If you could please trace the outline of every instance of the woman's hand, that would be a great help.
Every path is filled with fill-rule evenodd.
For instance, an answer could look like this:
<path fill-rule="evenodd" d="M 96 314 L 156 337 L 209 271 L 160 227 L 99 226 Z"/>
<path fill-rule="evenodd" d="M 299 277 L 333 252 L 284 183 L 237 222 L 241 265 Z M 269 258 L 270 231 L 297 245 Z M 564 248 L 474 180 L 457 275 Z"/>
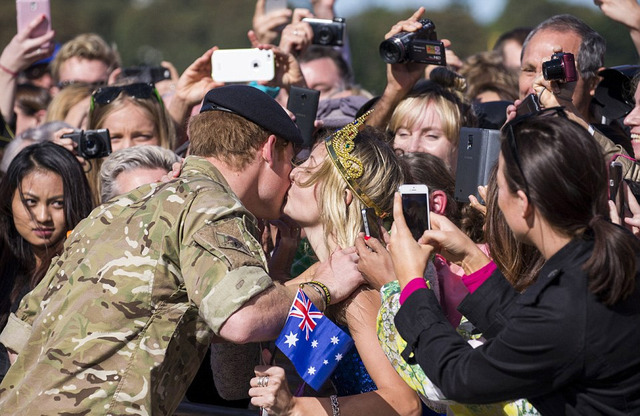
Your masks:
<path fill-rule="evenodd" d="M 297 55 L 301 54 L 313 41 L 313 31 L 309 23 L 302 21 L 303 18 L 314 18 L 313 14 L 308 9 L 296 9 L 293 14 L 292 22 L 283 29 L 279 45 L 280 49 L 285 52 Z"/>
<path fill-rule="evenodd" d="M 27 27 L 13 37 L 9 44 L 5 47 L 0 56 L 0 64 L 9 70 L 17 73 L 25 69 L 35 61 L 42 59 L 51 55 L 55 46 L 52 41 L 55 34 L 55 31 L 49 31 L 41 36 L 35 37 L 31 37 L 32 33 L 46 17 L 42 14 L 30 22 Z"/>
<path fill-rule="evenodd" d="M 256 366 L 254 371 L 257 376 L 250 380 L 250 388 L 248 393 L 251 398 L 251 404 L 263 409 L 270 415 L 276 415 L 280 416 L 292 414 L 295 402 L 295 400 L 288 387 L 284 369 L 276 366 Z"/>
<path fill-rule="evenodd" d="M 84 167 L 87 162 L 83 157 L 79 156 L 76 149 L 78 145 L 74 140 L 70 138 L 65 138 L 61 136 L 72 133 L 76 130 L 72 128 L 63 128 L 54 132 L 53 135 L 52 142 L 66 149 L 75 155 L 80 164 Z"/>
<path fill-rule="evenodd" d="M 278 86 L 284 88 L 288 91 L 291 86 L 296 86 L 306 88 L 306 83 L 298 62 L 294 56 L 273 45 L 263 44 L 259 44 L 254 32 L 249 30 L 248 35 L 253 47 L 268 50 L 272 50 L 274 54 L 275 64 L 275 75 L 273 80 L 259 83 L 272 86 Z"/>
<path fill-rule="evenodd" d="M 484 205 L 473 195 L 469 195 L 470 206 L 481 213 L 482 215 L 486 217 L 487 209 L 486 205 Z M 478 190 L 479 195 L 486 203 L 487 197 L 487 186 L 479 185 Z"/>
<path fill-rule="evenodd" d="M 381 242 L 377 239 L 373 237 L 366 240 L 361 236 L 356 239 L 355 247 L 359 257 L 358 265 L 358 269 L 371 286 L 378 290 L 385 284 L 395 280 L 396 278 L 392 259 L 390 254 Z"/>
<path fill-rule="evenodd" d="M 293 12 L 287 8 L 272 11 L 267 13 L 265 9 L 266 0 L 257 0 L 252 23 L 252 28 L 256 35 L 260 43 L 267 44 L 273 43 L 284 26 L 289 23 Z"/>
<path fill-rule="evenodd" d="M 626 207 L 625 214 L 632 214 L 630 215 L 625 215 L 624 220 L 624 224 L 636 237 L 640 238 L 640 205 L 629 188 L 626 182 L 622 181 L 622 184 L 626 202 Z M 614 201 L 608 200 L 611 221 L 616 224 L 621 225 L 623 223 L 618 213 L 618 209 Z"/>

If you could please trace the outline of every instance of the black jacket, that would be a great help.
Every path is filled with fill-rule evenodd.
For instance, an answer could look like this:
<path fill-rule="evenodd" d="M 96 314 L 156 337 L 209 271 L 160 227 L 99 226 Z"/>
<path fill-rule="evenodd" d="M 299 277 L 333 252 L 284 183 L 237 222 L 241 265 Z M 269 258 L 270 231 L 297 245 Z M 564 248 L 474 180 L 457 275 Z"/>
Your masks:
<path fill-rule="evenodd" d="M 640 415 L 640 284 L 636 274 L 636 290 L 630 297 L 612 307 L 604 306 L 588 291 L 587 275 L 580 269 L 593 251 L 593 241 L 574 240 L 549 259 L 542 269 L 536 282 L 522 294 L 517 294 L 498 270 L 475 291 L 465 298 L 458 309 L 483 333 L 488 342 L 474 350 L 455 332 L 442 313 L 432 292 L 426 289 L 415 291 L 404 303 L 395 318 L 396 326 L 408 345 L 403 355 L 409 363 L 418 362 L 428 376 L 448 398 L 464 403 L 489 403 L 526 397 L 544 415 Z"/>

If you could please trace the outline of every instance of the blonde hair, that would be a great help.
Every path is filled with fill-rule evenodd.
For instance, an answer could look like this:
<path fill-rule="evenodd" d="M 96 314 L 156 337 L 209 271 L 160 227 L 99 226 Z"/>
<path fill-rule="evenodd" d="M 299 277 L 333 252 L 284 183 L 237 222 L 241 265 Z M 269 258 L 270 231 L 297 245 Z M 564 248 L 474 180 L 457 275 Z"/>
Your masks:
<path fill-rule="evenodd" d="M 106 64 L 108 68 L 108 73 L 110 73 L 116 68 L 120 67 L 120 57 L 115 47 L 110 47 L 103 38 L 94 33 L 83 33 L 63 44 L 56 56 L 51 64 L 51 73 L 53 78 L 57 83 L 59 80 L 60 70 L 64 62 L 73 57 L 91 60 L 97 60 Z"/>
<path fill-rule="evenodd" d="M 93 87 L 83 84 L 72 84 L 59 91 L 53 98 L 48 107 L 47 113 L 45 121 L 64 121 L 72 107 L 88 97 L 90 97 L 93 90 Z M 88 103 L 87 105 L 87 113 L 88 111 Z"/>
<path fill-rule="evenodd" d="M 410 96 L 404 99 L 398 104 L 391 117 L 388 128 L 391 132 L 395 133 L 398 129 L 403 128 L 410 129 L 420 121 L 429 106 L 433 106 L 441 120 L 443 132 L 449 141 L 457 148 L 459 138 L 458 138 L 462 120 L 462 113 L 459 106 L 442 95 L 434 91 L 430 91 L 423 94 L 415 96 Z"/>
<path fill-rule="evenodd" d="M 318 169 L 310 175 L 308 179 L 298 185 L 306 187 L 317 185 L 318 194 L 317 199 L 325 234 L 332 237 L 336 244 L 341 247 L 353 246 L 357 237 L 363 226 L 361 209 L 366 207 L 354 193 L 351 203 L 347 205 L 345 201 L 345 191 L 350 188 L 328 155 Z M 374 203 L 387 213 L 392 213 L 394 192 L 404 180 L 403 172 L 399 160 L 390 145 L 386 142 L 384 133 L 372 127 L 366 127 L 354 138 L 355 148 L 350 154 L 362 162 L 364 169 L 363 175 L 357 179 L 358 184 Z M 319 142 L 318 146 L 324 146 L 324 142 Z M 330 241 L 325 241 L 328 249 Z"/>

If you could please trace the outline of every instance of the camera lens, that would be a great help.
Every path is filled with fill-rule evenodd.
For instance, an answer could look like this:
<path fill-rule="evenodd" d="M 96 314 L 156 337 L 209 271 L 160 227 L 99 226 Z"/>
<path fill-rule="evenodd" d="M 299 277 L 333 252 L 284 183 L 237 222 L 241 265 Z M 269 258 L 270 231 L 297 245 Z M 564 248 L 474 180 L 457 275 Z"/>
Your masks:
<path fill-rule="evenodd" d="M 565 78 L 564 69 L 563 63 L 561 59 L 552 59 L 546 62 L 543 62 L 542 66 L 542 70 L 544 79 L 549 80 L 562 80 Z"/>
<path fill-rule="evenodd" d="M 84 139 L 82 143 L 82 150 L 85 155 L 89 157 L 95 156 L 101 153 L 102 149 L 102 142 L 100 139 L 100 137 L 94 134 L 87 134 Z"/>
<path fill-rule="evenodd" d="M 317 37 L 317 43 L 321 45 L 331 45 L 333 41 L 334 36 L 329 26 L 321 26 L 317 32 L 314 36 Z"/>
<path fill-rule="evenodd" d="M 393 64 L 402 62 L 405 58 L 405 52 L 404 45 L 397 37 L 393 37 L 384 41 L 380 44 L 379 51 L 381 57 L 385 62 L 389 64 Z"/>

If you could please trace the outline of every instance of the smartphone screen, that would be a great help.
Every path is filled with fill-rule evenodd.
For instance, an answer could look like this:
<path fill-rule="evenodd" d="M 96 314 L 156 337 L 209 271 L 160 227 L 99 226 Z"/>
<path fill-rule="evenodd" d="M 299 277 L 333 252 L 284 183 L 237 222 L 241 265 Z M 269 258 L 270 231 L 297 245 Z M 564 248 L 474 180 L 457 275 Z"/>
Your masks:
<path fill-rule="evenodd" d="M 406 184 L 400 186 L 399 190 L 402 196 L 402 204 L 405 221 L 413 236 L 416 240 L 420 238 L 425 230 L 430 230 L 429 201 L 429 196 L 428 187 L 423 184 Z"/>
<path fill-rule="evenodd" d="M 366 237 L 373 237 L 379 240 L 382 240 L 380 234 L 380 226 L 377 217 L 373 208 L 364 208 L 361 210 L 363 222 L 363 231 Z"/>

